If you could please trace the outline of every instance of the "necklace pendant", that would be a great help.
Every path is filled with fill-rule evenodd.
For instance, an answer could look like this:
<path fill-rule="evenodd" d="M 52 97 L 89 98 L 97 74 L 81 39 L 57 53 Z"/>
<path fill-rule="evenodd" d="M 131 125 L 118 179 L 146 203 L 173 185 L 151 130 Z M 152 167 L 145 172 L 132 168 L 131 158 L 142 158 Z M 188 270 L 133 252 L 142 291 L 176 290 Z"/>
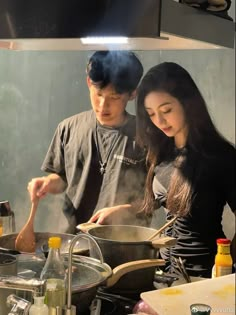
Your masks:
<path fill-rule="evenodd" d="M 101 175 L 104 175 L 105 171 L 105 163 L 101 163 L 100 161 L 100 171 Z"/>

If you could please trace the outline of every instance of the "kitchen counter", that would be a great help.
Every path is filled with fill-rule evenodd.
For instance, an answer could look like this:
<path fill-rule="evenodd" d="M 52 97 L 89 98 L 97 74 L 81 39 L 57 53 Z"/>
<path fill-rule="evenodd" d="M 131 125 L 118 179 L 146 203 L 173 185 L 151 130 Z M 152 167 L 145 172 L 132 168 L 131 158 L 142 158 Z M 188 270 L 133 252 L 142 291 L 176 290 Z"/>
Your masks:
<path fill-rule="evenodd" d="M 212 309 L 211 315 L 235 315 L 235 273 L 230 275 L 224 276 L 212 279 L 208 279 L 172 287 L 142 293 L 141 297 L 152 309 L 156 311 L 158 315 L 172 315 L 177 314 L 186 315 L 190 315 L 190 305 L 196 303 L 202 303 L 210 305 Z"/>

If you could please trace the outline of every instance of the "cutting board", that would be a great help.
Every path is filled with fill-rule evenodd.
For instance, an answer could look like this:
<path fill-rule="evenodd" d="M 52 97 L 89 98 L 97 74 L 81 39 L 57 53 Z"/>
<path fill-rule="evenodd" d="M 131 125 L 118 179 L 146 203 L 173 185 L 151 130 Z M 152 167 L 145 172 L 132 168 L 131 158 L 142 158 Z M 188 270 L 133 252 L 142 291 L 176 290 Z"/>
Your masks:
<path fill-rule="evenodd" d="M 224 276 L 181 285 L 173 287 L 150 291 L 142 293 L 141 297 L 152 309 L 156 311 L 158 315 L 190 315 L 190 305 L 196 303 L 202 303 L 210 305 L 212 309 L 211 315 L 235 315 L 235 273 L 230 275 Z"/>

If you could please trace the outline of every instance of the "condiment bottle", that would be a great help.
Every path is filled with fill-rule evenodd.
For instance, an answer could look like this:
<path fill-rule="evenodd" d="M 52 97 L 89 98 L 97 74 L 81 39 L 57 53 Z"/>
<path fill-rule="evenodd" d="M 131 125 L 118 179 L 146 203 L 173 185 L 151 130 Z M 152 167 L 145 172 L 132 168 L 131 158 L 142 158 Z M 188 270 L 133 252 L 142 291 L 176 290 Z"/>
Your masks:
<path fill-rule="evenodd" d="M 45 297 L 44 296 L 36 297 L 35 295 L 34 300 L 34 304 L 30 307 L 29 314 L 30 315 L 47 315 L 49 314 L 49 310 L 48 307 L 44 302 Z"/>
<path fill-rule="evenodd" d="M 231 241 L 228 239 L 217 239 L 217 253 L 215 257 L 215 276 L 217 277 L 227 275 L 232 273 L 232 267 L 233 263 L 232 258 L 230 252 L 230 245 Z"/>
<path fill-rule="evenodd" d="M 53 314 L 56 313 L 56 307 L 62 308 L 66 301 L 66 292 L 65 285 L 66 275 L 63 260 L 60 254 L 61 241 L 61 237 L 50 237 L 48 241 L 49 253 L 45 264 L 40 277 L 42 279 L 47 279 L 46 287 L 45 302 L 49 308 L 49 314 Z"/>

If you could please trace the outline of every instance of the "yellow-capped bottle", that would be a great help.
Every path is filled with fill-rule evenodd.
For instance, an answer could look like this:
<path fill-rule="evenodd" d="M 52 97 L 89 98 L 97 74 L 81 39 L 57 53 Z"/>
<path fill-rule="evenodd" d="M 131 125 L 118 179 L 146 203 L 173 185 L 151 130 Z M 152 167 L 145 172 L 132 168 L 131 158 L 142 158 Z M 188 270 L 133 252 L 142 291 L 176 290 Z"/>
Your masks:
<path fill-rule="evenodd" d="M 63 260 L 60 254 L 61 241 L 61 237 L 50 237 L 48 241 L 49 253 L 45 264 L 40 276 L 41 279 L 46 279 L 46 287 L 45 302 L 49 308 L 49 314 L 54 314 L 57 306 L 61 307 L 65 305 L 66 299 L 66 290 L 65 288 L 66 274 Z"/>
<path fill-rule="evenodd" d="M 224 239 L 226 238 L 222 239 L 217 239 L 217 253 L 215 257 L 215 276 L 217 277 L 227 275 L 232 273 L 233 260 L 232 259 L 230 252 L 230 247 L 231 241 L 228 239 Z"/>

